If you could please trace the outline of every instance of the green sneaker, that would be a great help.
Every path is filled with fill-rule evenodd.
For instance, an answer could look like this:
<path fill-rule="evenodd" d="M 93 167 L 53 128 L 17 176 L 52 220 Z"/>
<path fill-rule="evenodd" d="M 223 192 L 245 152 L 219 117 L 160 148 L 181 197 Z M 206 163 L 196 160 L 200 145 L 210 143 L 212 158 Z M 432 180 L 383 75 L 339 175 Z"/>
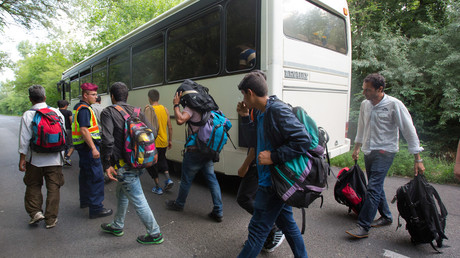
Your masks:
<path fill-rule="evenodd" d="M 157 233 L 159 234 L 152 235 L 148 234 L 139 236 L 136 241 L 142 244 L 161 244 L 164 240 L 161 233 Z"/>
<path fill-rule="evenodd" d="M 118 229 L 113 227 L 111 224 L 107 223 L 103 223 L 102 225 L 101 223 L 101 228 L 104 232 L 113 234 L 114 235 L 118 237 L 122 236 L 124 234 L 123 229 Z"/>

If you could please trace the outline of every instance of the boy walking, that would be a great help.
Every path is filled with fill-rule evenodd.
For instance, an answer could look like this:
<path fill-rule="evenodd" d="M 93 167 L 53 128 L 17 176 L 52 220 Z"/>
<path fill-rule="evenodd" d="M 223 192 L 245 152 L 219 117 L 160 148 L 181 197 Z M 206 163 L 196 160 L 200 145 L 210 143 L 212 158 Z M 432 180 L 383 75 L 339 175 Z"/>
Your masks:
<path fill-rule="evenodd" d="M 154 181 L 156 185 L 152 190 L 152 192 L 159 195 L 163 194 L 163 190 L 159 184 L 159 173 L 163 172 L 166 178 L 164 188 L 164 190 L 168 190 L 172 188 L 174 184 L 169 175 L 169 170 L 166 158 L 166 150 L 171 148 L 172 144 L 172 127 L 169 112 L 167 108 L 159 104 L 159 100 L 160 96 L 158 90 L 153 89 L 148 92 L 148 96 L 150 105 L 146 105 L 144 112 L 147 119 L 153 125 L 158 123 L 158 134 L 155 140 L 155 145 L 158 151 L 158 162 L 153 166 L 146 169 Z"/>
<path fill-rule="evenodd" d="M 128 96 L 128 88 L 123 82 L 116 82 L 111 86 L 110 91 L 111 100 L 114 105 L 108 107 L 104 109 L 101 115 L 101 122 L 103 130 L 102 143 L 102 159 L 103 167 L 110 179 L 118 182 L 116 188 L 116 194 L 118 201 L 117 209 L 112 223 L 104 223 L 100 225 L 104 232 L 110 233 L 116 236 L 123 236 L 123 231 L 125 218 L 129 202 L 133 204 L 137 214 L 144 225 L 146 229 L 147 233 L 138 237 L 137 241 L 142 244 L 159 244 L 164 241 L 159 227 L 144 195 L 139 177 L 146 170 L 142 169 L 133 168 L 128 164 L 126 164 L 123 158 L 125 120 L 120 112 L 116 109 L 115 105 L 120 106 L 127 113 L 132 115 L 134 111 L 134 107 L 126 103 Z M 139 113 L 139 118 L 151 129 L 153 128 L 145 118 L 144 113 Z M 158 161 L 156 154 L 154 162 Z"/>

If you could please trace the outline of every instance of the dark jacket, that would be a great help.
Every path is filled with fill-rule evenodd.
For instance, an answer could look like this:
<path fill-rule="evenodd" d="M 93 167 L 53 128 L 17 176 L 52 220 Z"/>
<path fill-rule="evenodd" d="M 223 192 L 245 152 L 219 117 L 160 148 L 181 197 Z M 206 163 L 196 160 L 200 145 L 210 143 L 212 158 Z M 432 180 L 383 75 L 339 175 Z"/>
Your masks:
<path fill-rule="evenodd" d="M 306 130 L 304 125 L 300 122 L 292 111 L 292 108 L 287 104 L 278 99 L 276 96 L 270 96 L 267 102 L 264 120 L 264 137 L 268 139 L 273 148 L 271 152 L 271 158 L 274 164 L 278 164 L 286 162 L 307 152 L 311 144 L 311 137 Z M 256 119 L 252 123 L 248 117 L 242 118 L 244 129 L 248 139 L 253 139 L 253 141 L 248 143 L 249 146 L 256 146 L 257 130 Z"/>
<path fill-rule="evenodd" d="M 124 142 L 124 137 L 125 121 L 123 117 L 119 111 L 115 109 L 113 105 L 107 107 L 102 111 L 101 116 L 102 137 L 101 154 L 101 159 L 104 170 L 105 170 L 111 166 L 114 166 L 119 160 L 123 158 Z M 126 103 L 122 102 L 118 102 L 117 104 L 123 107 L 127 113 L 131 115 L 134 111 L 134 107 Z M 150 129 L 154 130 L 151 124 L 147 120 L 141 110 L 139 116 L 139 117 Z M 153 133 L 156 135 L 156 132 Z"/>

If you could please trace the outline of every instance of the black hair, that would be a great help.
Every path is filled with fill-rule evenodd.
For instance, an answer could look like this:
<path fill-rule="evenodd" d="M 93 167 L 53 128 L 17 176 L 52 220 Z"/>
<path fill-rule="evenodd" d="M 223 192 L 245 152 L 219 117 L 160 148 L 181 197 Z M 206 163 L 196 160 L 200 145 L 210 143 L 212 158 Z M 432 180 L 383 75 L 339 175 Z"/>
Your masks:
<path fill-rule="evenodd" d="M 100 102 L 101 101 L 101 97 L 99 94 L 96 99 L 96 102 Z"/>
<path fill-rule="evenodd" d="M 158 91 L 159 90 L 153 89 L 149 91 L 148 94 L 149 99 L 153 102 L 155 102 L 159 101 L 160 95 Z"/>
<path fill-rule="evenodd" d="M 246 75 L 243 79 L 238 85 L 238 89 L 247 93 L 248 88 L 249 89 L 254 92 L 256 96 L 261 97 L 267 96 L 268 92 L 268 88 L 266 80 L 266 76 L 265 73 L 259 70 L 254 70 Z"/>
<path fill-rule="evenodd" d="M 120 102 L 118 101 L 125 102 L 126 102 L 128 97 L 128 88 L 125 83 L 121 82 L 114 82 L 110 88 L 110 95 L 114 97 L 115 101 Z"/>
<path fill-rule="evenodd" d="M 58 108 L 63 108 L 69 105 L 69 102 L 66 100 L 58 100 L 57 102 Z"/>
<path fill-rule="evenodd" d="M 384 90 L 386 85 L 385 82 L 385 78 L 381 75 L 377 73 L 372 73 L 374 74 L 370 74 L 364 79 L 364 83 L 371 83 L 372 86 L 377 90 L 382 86 Z"/>

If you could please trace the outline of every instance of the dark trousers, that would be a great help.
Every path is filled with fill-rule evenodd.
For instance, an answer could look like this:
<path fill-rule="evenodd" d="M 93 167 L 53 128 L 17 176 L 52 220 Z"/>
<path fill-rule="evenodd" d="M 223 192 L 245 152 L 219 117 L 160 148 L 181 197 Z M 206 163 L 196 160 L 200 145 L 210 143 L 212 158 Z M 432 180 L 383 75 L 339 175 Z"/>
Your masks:
<path fill-rule="evenodd" d="M 164 172 L 169 171 L 166 156 L 165 156 L 167 148 L 166 147 L 164 148 L 157 148 L 158 154 L 158 159 L 157 163 L 152 166 L 147 168 L 147 170 L 150 176 L 154 179 L 159 177 L 158 174 L 160 172 Z"/>
<path fill-rule="evenodd" d="M 92 152 L 84 150 L 78 150 L 79 158 L 80 158 L 79 165 L 80 166 L 79 183 L 80 205 L 89 206 L 89 210 L 90 214 L 98 213 L 103 209 L 104 191 L 104 179 L 103 170 L 100 158 L 96 159 L 92 158 Z"/>
<path fill-rule="evenodd" d="M 254 212 L 254 200 L 257 192 L 258 186 L 258 174 L 256 165 L 251 165 L 248 170 L 246 174 L 242 179 L 240 183 L 237 195 L 237 201 L 240 206 L 252 215 Z"/>
<path fill-rule="evenodd" d="M 64 178 L 62 172 L 62 166 L 57 166 L 37 167 L 27 162 L 26 165 L 26 171 L 23 180 L 26 186 L 25 199 L 24 197 L 25 208 L 31 218 L 38 212 L 42 212 L 43 198 L 41 189 L 43 184 L 43 179 L 45 179 L 47 192 L 45 214 L 45 223 L 50 224 L 56 220 L 58 214 L 60 198 L 60 188 L 64 183 Z"/>

